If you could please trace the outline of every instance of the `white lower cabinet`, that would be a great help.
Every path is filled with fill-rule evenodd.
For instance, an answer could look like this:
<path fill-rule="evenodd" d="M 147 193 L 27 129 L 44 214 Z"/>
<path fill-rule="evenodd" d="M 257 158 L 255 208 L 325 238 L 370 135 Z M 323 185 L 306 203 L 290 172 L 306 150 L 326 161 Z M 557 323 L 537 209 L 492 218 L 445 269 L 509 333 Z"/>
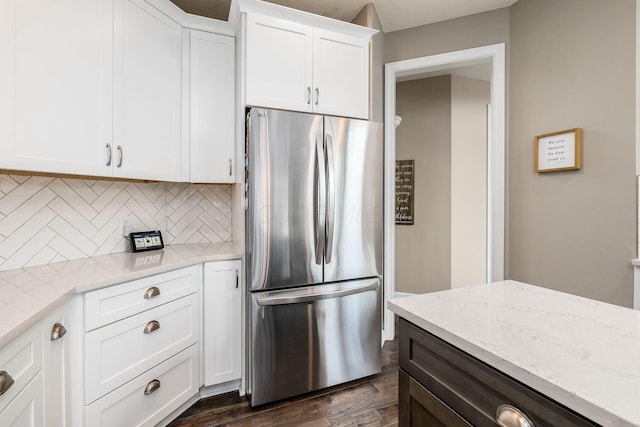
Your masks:
<path fill-rule="evenodd" d="M 85 426 L 114 426 L 112 427 L 154 425 L 161 421 L 192 397 L 198 393 L 199 387 L 199 370 L 198 345 L 193 345 L 86 407 L 85 412 Z"/>
<path fill-rule="evenodd" d="M 80 329 L 81 325 L 73 323 L 71 319 L 71 309 L 70 304 L 64 304 L 45 317 L 42 322 L 44 396 L 45 394 L 44 408 L 45 426 L 56 427 L 71 426 L 71 416 L 71 355 L 72 351 L 81 351 L 81 347 L 73 347 L 72 336 L 68 331 L 72 331 L 76 328 Z"/>
<path fill-rule="evenodd" d="M 187 347 L 197 343 L 199 334 L 197 304 L 197 293 L 144 312 L 88 333 L 85 338 L 85 402 L 90 403 L 109 392 Z"/>
<path fill-rule="evenodd" d="M 0 414 L 0 426 L 7 427 L 39 427 L 44 425 L 43 420 L 43 414 L 44 400 L 42 374 L 40 371 L 36 376 L 6 407 Z M 51 425 L 57 426 L 55 423 Z"/>
<path fill-rule="evenodd" d="M 201 316 L 199 292 L 202 278 L 202 266 L 198 265 L 145 278 L 85 294 L 84 373 L 84 426 L 124 426 L 155 425 L 199 393 L 200 381 L 199 343 Z"/>
<path fill-rule="evenodd" d="M 203 359 L 204 373 L 204 386 L 210 386 L 241 379 L 242 355 L 241 351 L 242 333 L 241 299 L 242 293 L 241 261 L 237 260 L 206 263 L 204 267 L 204 283 L 203 287 L 204 313 L 203 325 L 204 329 L 204 344 Z"/>

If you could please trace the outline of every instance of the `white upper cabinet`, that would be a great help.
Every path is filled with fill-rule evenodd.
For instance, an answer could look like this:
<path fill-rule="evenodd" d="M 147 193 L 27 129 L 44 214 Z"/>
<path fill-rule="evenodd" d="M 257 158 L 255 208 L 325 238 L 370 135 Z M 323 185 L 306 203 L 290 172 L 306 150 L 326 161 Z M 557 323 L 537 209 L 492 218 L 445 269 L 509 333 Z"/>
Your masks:
<path fill-rule="evenodd" d="M 312 111 L 311 99 L 312 95 L 312 28 L 302 25 L 283 20 L 261 15 L 249 15 L 247 21 L 246 104 L 300 111 Z"/>
<path fill-rule="evenodd" d="M 313 79 L 314 85 L 314 107 L 315 111 L 325 114 L 364 118 L 368 118 L 369 112 L 369 41 L 328 31 L 315 30 L 313 43 L 314 47 Z"/>
<path fill-rule="evenodd" d="M 114 110 L 113 173 L 115 177 L 176 181 L 180 179 L 182 104 L 182 27 L 177 23 L 143 0 L 116 0 L 115 6 L 114 71 Z"/>
<path fill-rule="evenodd" d="M 190 181 L 200 183 L 234 183 L 234 157 L 235 77 L 235 38 L 196 30 L 190 30 L 190 37 L 190 173 Z"/>
<path fill-rule="evenodd" d="M 0 168 L 47 172 L 99 175 L 110 175 L 111 171 L 104 166 L 107 158 L 106 145 L 111 139 L 111 74 L 112 2 L 108 0 L 59 1 L 41 0 L 0 0 Z"/>
<path fill-rule="evenodd" d="M 97 176 L 176 181 L 180 179 L 182 134 L 182 26 L 143 0 L 0 0 L 0 169 Z"/>
<path fill-rule="evenodd" d="M 362 118 L 369 118 L 369 40 L 376 31 L 355 25 L 309 14 L 304 14 L 290 9 L 251 0 L 238 1 L 240 10 L 246 14 L 245 63 L 246 82 L 245 93 L 245 105 Z"/>

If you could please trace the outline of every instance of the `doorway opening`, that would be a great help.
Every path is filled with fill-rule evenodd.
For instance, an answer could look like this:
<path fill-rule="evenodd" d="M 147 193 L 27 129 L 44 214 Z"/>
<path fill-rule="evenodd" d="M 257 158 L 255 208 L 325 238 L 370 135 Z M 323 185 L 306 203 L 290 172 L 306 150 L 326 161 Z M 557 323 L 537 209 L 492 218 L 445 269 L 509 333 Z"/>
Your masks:
<path fill-rule="evenodd" d="M 464 142 L 464 130 L 472 125 L 463 126 L 461 135 L 449 125 L 449 137 L 444 144 L 436 142 L 440 137 L 432 138 L 426 154 L 412 167 L 416 176 L 422 176 L 422 182 L 415 182 L 415 192 L 430 191 L 430 195 L 422 194 L 415 198 L 423 203 L 437 203 L 440 194 L 441 209 L 433 216 L 448 217 L 440 228 L 440 236 L 429 234 L 428 238 L 434 240 L 422 247 L 423 256 L 437 256 L 438 237 L 449 243 L 440 248 L 441 262 L 434 260 L 449 287 L 465 283 L 472 277 L 485 279 L 479 283 L 502 280 L 504 276 L 505 172 L 505 44 L 493 45 L 389 63 L 385 67 L 385 241 L 384 260 L 385 293 L 384 339 L 392 339 L 395 333 L 394 316 L 386 307 L 386 301 L 396 295 L 396 238 L 406 239 L 415 234 L 417 227 L 412 230 L 400 228 L 396 237 L 396 150 L 403 147 L 397 142 L 396 125 L 401 121 L 397 107 L 410 108 L 412 102 L 397 104 L 397 95 L 415 97 L 415 91 L 434 90 L 449 94 L 449 102 L 440 111 L 449 109 L 448 124 L 463 117 L 453 106 L 458 96 L 462 96 L 460 105 L 467 103 L 476 86 L 471 80 L 490 80 L 489 107 L 484 111 L 486 142 L 483 146 L 484 152 L 469 153 Z M 464 266 L 464 238 L 475 242 L 476 254 L 482 254 L 483 259 L 469 260 L 469 270 L 476 271 L 472 276 L 461 277 L 459 273 Z M 464 214 L 469 195 L 474 193 L 473 185 L 484 200 L 476 200 L 476 210 L 482 206 L 482 215 Z M 476 168 L 476 178 L 484 181 L 479 188 L 477 182 L 471 183 L 468 178 L 471 171 L 464 168 Z M 412 139 L 428 139 L 420 136 L 420 127 L 424 128 L 424 123 L 415 127 Z M 447 162 L 433 157 L 433 150 L 439 150 L 445 159 L 456 160 Z M 439 274 L 430 270 L 432 280 Z M 405 150 L 400 154 L 412 153 L 412 149 Z M 420 249 L 415 248 L 406 253 L 414 253 Z M 411 268 L 426 268 L 423 264 Z M 416 216 L 415 221 L 427 220 Z M 419 272 L 413 271 L 414 280 Z M 484 222 L 478 225 L 478 217 Z M 425 179 L 425 170 L 430 172 Z"/>

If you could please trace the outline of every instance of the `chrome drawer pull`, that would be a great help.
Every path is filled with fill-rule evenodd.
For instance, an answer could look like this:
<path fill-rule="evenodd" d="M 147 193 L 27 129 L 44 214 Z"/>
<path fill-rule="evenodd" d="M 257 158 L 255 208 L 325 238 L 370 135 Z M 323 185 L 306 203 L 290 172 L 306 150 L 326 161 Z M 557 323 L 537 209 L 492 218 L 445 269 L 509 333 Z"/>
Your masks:
<path fill-rule="evenodd" d="M 61 339 L 67 332 L 66 328 L 61 324 L 59 323 L 55 323 L 52 328 L 51 333 L 51 341 L 53 341 Z"/>
<path fill-rule="evenodd" d="M 158 287 L 152 287 L 148 289 L 147 289 L 144 295 L 144 299 L 150 299 L 160 295 L 161 293 Z"/>
<path fill-rule="evenodd" d="M 144 395 L 150 395 L 161 387 L 161 384 L 159 380 L 155 379 L 150 382 L 146 386 L 144 391 Z"/>
<path fill-rule="evenodd" d="M 154 320 L 155 321 L 151 321 L 148 323 L 147 324 L 144 329 L 144 334 L 148 334 L 160 328 L 160 324 L 159 322 Z"/>
<path fill-rule="evenodd" d="M 498 407 L 496 413 L 496 421 L 499 426 L 504 427 L 534 427 L 534 425 L 526 415 L 521 411 L 515 407 L 507 404 L 503 404 Z"/>
<path fill-rule="evenodd" d="M 5 371 L 0 371 L 0 396 L 1 396 L 11 388 L 14 383 L 14 379 Z"/>

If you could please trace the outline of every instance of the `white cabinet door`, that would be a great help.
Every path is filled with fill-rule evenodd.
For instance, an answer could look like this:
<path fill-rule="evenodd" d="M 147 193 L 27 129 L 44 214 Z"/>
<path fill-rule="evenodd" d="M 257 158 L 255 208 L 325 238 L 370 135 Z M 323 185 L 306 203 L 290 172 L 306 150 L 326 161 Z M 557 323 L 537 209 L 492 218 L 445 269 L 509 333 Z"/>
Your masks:
<path fill-rule="evenodd" d="M 314 112 L 325 114 L 362 118 L 368 118 L 369 114 L 369 43 L 365 40 L 328 31 L 315 29 L 314 34 L 313 48 L 314 54 L 313 78 L 314 88 Z"/>
<path fill-rule="evenodd" d="M 242 333 L 241 320 L 241 264 L 240 260 L 212 262 L 205 264 L 203 293 L 204 305 L 204 362 L 204 385 L 209 386 L 239 379 L 241 375 L 241 337 Z"/>
<path fill-rule="evenodd" d="M 112 170 L 105 165 L 107 158 L 106 144 L 111 142 L 111 63 L 112 41 L 112 0 L 62 0 L 53 2 L 48 0 L 0 0 L 0 168 L 47 172 L 110 176 Z"/>
<path fill-rule="evenodd" d="M 114 18 L 114 146 L 113 154 L 114 176 L 139 179 L 178 181 L 180 177 L 182 90 L 182 31 L 181 26 L 143 0 L 116 0 Z"/>
<path fill-rule="evenodd" d="M 191 182 L 204 183 L 234 183 L 233 173 L 234 163 L 234 142 L 235 111 L 234 82 L 235 58 L 234 38 L 191 29 L 190 40 L 190 99 L 191 103 L 190 114 Z"/>
<path fill-rule="evenodd" d="M 307 26 L 275 18 L 249 14 L 247 24 L 246 61 L 246 105 L 278 108 L 299 111 L 311 111 L 312 71 L 312 29 Z"/>
<path fill-rule="evenodd" d="M 23 427 L 39 427 L 43 426 L 43 389 L 42 374 L 40 371 L 36 376 L 16 397 L 0 414 L 0 426 Z"/>
<path fill-rule="evenodd" d="M 64 304 L 48 315 L 43 320 L 43 373 L 45 396 L 44 408 L 45 412 L 45 426 L 58 427 L 71 425 L 71 383 L 70 379 L 71 371 L 71 334 L 67 334 L 67 331 L 77 326 L 81 329 L 81 325 L 71 325 L 69 304 Z"/>

